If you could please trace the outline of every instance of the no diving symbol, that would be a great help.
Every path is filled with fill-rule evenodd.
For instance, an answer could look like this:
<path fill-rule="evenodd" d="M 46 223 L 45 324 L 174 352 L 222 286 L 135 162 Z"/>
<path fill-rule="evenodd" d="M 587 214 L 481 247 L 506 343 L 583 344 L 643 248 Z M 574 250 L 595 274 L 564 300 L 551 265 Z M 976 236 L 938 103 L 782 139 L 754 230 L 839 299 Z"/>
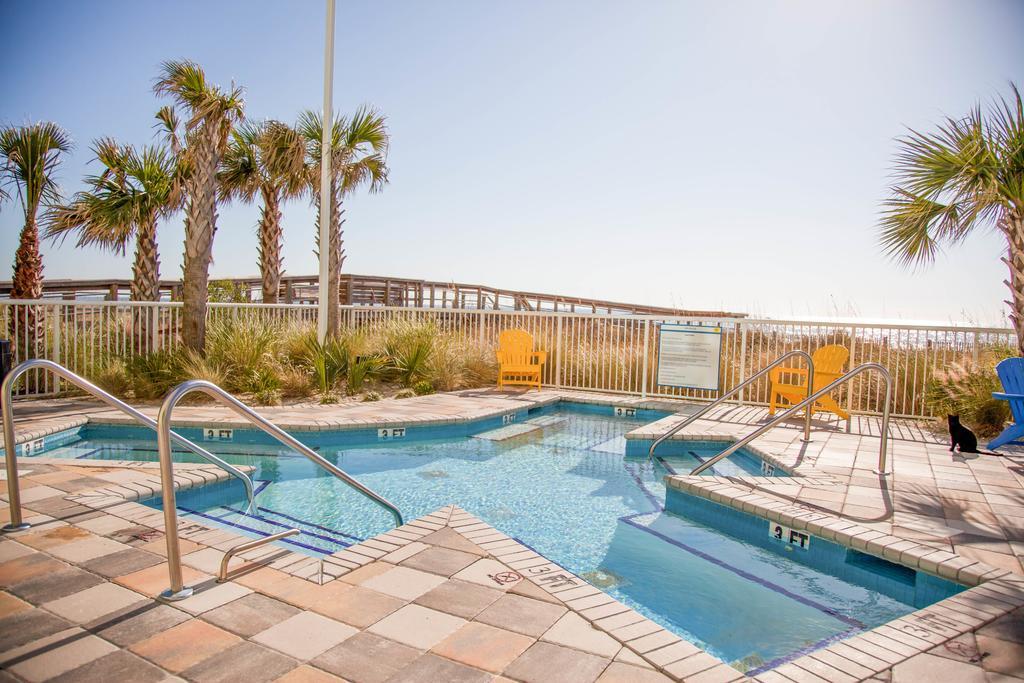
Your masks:
<path fill-rule="evenodd" d="M 487 575 L 496 583 L 500 585 L 506 585 L 514 583 L 522 579 L 521 575 L 512 571 L 508 571 L 506 572 L 500 572 L 493 575 Z"/>

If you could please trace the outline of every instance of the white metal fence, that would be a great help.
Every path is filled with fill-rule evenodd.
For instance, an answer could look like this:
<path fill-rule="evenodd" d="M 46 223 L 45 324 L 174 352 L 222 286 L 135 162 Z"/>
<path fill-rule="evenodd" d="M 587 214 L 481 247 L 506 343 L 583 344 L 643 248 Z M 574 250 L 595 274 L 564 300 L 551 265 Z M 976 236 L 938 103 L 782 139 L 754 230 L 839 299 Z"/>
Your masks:
<path fill-rule="evenodd" d="M 784 352 L 798 348 L 811 352 L 825 344 L 842 344 L 852 351 L 848 368 L 864 362 L 879 362 L 890 370 L 895 380 L 894 415 L 929 416 L 924 392 L 933 373 L 954 363 L 975 359 L 986 350 L 1010 349 L 1017 343 L 1012 329 L 968 327 L 741 319 L 702 319 L 639 315 L 611 315 L 543 312 L 373 307 L 344 307 L 341 318 L 344 328 L 374 331 L 399 320 L 432 324 L 445 333 L 457 335 L 486 349 L 493 348 L 502 329 L 517 327 L 532 333 L 539 348 L 550 353 L 543 380 L 549 386 L 635 395 L 713 399 L 716 393 L 656 385 L 658 328 L 661 323 L 712 324 L 723 328 L 720 387 L 728 390 Z M 17 302 L 0 300 L 0 336 L 11 338 L 15 362 L 37 356 L 60 362 L 79 374 L 92 377 L 108 359 L 176 349 L 180 341 L 181 303 L 81 302 Z M 210 323 L 232 316 L 255 316 L 269 324 L 315 324 L 317 307 L 308 305 L 210 304 Z M 880 412 L 883 388 L 878 378 L 862 375 L 843 388 L 842 403 L 856 413 Z M 30 377 L 19 389 L 20 393 L 40 395 L 58 391 L 54 377 Z M 764 381 L 749 387 L 741 398 L 746 402 L 763 404 L 768 402 L 768 382 Z"/>

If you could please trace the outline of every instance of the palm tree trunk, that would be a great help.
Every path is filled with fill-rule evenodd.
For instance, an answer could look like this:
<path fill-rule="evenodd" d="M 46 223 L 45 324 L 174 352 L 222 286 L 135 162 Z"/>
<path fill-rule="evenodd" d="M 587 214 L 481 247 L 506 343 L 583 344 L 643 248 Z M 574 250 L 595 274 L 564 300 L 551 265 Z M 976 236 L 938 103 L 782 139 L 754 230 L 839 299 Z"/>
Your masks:
<path fill-rule="evenodd" d="M 204 132 L 204 139 L 198 141 L 194 149 L 192 175 L 189 181 L 189 195 L 186 213 L 186 227 L 183 273 L 183 310 L 182 341 L 185 346 L 199 353 L 204 352 L 208 298 L 209 268 L 212 261 L 212 247 L 216 226 L 216 170 L 219 160 L 216 150 L 216 131 L 210 130 Z"/>
<path fill-rule="evenodd" d="M 259 234 L 258 259 L 261 275 L 262 298 L 264 303 L 278 304 L 281 275 L 281 242 L 282 238 L 280 201 L 276 188 L 264 187 L 262 191 L 263 203 L 259 226 Z"/>
<path fill-rule="evenodd" d="M 10 295 L 11 299 L 38 299 L 42 298 L 43 266 L 39 248 L 39 233 L 35 214 L 37 209 L 33 206 L 26 210 L 25 224 L 20 234 L 19 246 L 16 250 L 12 286 Z M 15 345 L 14 351 L 16 360 L 21 361 L 36 357 L 38 352 L 39 325 L 39 311 L 36 306 L 24 305 L 16 307 L 10 321 L 10 335 Z"/>
<path fill-rule="evenodd" d="M 1010 318 L 1017 335 L 1018 353 L 1024 357 L 1024 218 L 1014 213 L 1009 213 L 1003 217 L 999 225 L 1006 237 L 1008 246 L 1007 256 L 1002 259 L 1010 271 L 1010 279 L 1003 282 L 1011 291 L 1011 299 L 1006 302 L 1011 308 Z"/>
<path fill-rule="evenodd" d="M 156 220 L 153 216 L 140 220 L 137 227 L 136 243 L 133 267 L 133 278 L 131 286 L 131 301 L 155 302 L 159 300 L 159 259 L 156 235 Z M 132 324 L 135 335 L 136 349 L 141 352 L 149 347 L 152 313 L 151 309 L 141 307 L 134 309 Z"/>
<path fill-rule="evenodd" d="M 337 336 L 340 332 L 340 274 L 344 259 L 342 227 L 343 221 L 341 217 L 343 212 L 340 198 L 333 181 L 332 184 L 332 206 L 330 220 L 329 274 L 328 283 L 328 335 Z"/>

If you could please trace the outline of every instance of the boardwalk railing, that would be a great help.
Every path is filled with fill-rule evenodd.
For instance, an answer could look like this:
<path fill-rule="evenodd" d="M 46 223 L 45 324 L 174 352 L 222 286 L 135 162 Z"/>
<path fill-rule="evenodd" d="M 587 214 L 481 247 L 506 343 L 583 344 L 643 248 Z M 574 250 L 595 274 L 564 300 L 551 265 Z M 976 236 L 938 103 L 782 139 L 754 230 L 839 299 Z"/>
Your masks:
<path fill-rule="evenodd" d="M 988 350 L 1008 350 L 1017 343 L 1012 329 L 953 326 L 911 325 L 757 319 L 676 317 L 656 315 L 618 315 L 490 310 L 473 310 L 342 306 L 342 326 L 371 333 L 399 321 L 433 324 L 440 332 L 454 335 L 487 351 L 495 346 L 500 330 L 515 327 L 526 329 L 549 355 L 543 382 L 548 386 L 652 397 L 671 397 L 713 400 L 718 393 L 656 385 L 659 326 L 663 323 L 706 324 L 722 327 L 721 388 L 725 392 L 783 353 L 800 349 L 811 353 L 824 344 L 842 344 L 851 350 L 849 367 L 870 362 L 882 364 L 894 377 L 893 415 L 931 416 L 923 396 L 934 373 L 956 362 L 970 361 Z M 11 338 L 16 363 L 35 356 L 50 359 L 90 378 L 110 359 L 178 348 L 181 323 L 181 303 L 69 302 L 45 300 L 34 302 L 0 301 L 0 337 Z M 269 325 L 315 324 L 316 306 L 296 304 L 210 304 L 210 323 L 229 317 L 252 316 Z M 855 413 L 880 413 L 884 387 L 873 377 L 863 375 L 842 390 L 842 403 Z M 20 394 L 47 395 L 61 390 L 53 377 L 41 375 L 19 387 Z M 767 404 L 769 388 L 767 378 L 746 388 L 736 399 L 744 403 Z"/>

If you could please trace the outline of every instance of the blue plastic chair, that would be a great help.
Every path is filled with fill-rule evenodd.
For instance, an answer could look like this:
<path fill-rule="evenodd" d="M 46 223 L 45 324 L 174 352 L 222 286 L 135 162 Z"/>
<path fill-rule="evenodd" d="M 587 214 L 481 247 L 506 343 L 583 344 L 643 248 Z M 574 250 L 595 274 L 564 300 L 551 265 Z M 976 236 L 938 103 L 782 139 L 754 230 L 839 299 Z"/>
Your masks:
<path fill-rule="evenodd" d="M 1004 388 L 1004 392 L 994 392 L 992 397 L 1008 401 L 1014 421 L 1014 423 L 1003 430 L 1001 434 L 988 444 L 988 449 L 993 450 L 1001 446 L 1015 442 L 1024 436 L 1024 358 L 1020 357 L 1003 359 L 996 367 L 997 374 Z"/>

